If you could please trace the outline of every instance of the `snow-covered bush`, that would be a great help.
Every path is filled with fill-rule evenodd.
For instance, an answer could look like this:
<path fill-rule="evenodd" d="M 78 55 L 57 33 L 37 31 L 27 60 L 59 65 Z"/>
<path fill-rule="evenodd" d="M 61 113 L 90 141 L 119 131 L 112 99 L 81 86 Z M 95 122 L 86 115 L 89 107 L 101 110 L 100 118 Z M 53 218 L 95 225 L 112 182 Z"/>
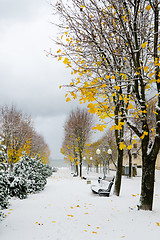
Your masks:
<path fill-rule="evenodd" d="M 4 170 L 0 169 L 0 205 L 0 209 L 4 209 L 7 208 L 8 204 L 8 189 L 9 183 L 8 181 L 6 172 Z M 1 168 L 1 162 L 0 164 L 0 168 Z"/>
<path fill-rule="evenodd" d="M 8 188 L 9 184 L 7 176 L 7 166 L 8 168 L 7 161 L 7 156 L 5 152 L 4 153 L 5 146 L 1 144 L 1 143 L 3 140 L 0 136 L 0 150 L 1 148 L 0 153 L 0 210 L 3 209 L 7 208 L 8 204 Z M 2 215 L 2 213 L 0 213 L 1 217 Z"/>
<path fill-rule="evenodd" d="M 46 178 L 52 175 L 52 168 L 49 166 L 44 164 L 37 158 L 30 158 L 25 154 L 21 157 L 20 161 L 15 164 L 14 165 L 11 179 L 12 179 L 10 187 L 10 195 L 12 196 L 16 196 L 21 198 L 25 198 L 27 195 L 27 193 L 34 193 L 43 190 L 47 182 Z"/>
<path fill-rule="evenodd" d="M 21 199 L 25 199 L 27 196 L 28 185 L 27 181 L 24 177 L 20 176 L 18 176 L 10 175 L 8 180 L 9 180 L 10 185 L 9 186 L 9 195 L 12 197 L 16 196 L 17 197 Z"/>

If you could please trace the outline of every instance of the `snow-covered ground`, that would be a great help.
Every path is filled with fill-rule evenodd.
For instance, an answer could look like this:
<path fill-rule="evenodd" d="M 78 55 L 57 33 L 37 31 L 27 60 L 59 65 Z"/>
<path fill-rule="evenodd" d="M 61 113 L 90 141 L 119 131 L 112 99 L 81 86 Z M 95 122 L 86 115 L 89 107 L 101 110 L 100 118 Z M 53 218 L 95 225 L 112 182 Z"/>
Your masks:
<path fill-rule="evenodd" d="M 25 200 L 14 199 L 10 200 L 11 205 L 9 209 L 5 211 L 6 217 L 0 224 L 0 240 L 50 240 L 118 240 L 123 239 L 128 240 L 143 239 L 148 240 L 152 239 L 157 240 L 160 238 L 160 171 L 156 171 L 155 193 L 153 211 L 138 211 L 136 205 L 138 204 L 140 191 L 140 177 L 130 179 L 123 176 L 122 183 L 121 197 L 117 197 L 112 194 L 113 190 L 112 191 L 110 197 L 100 197 L 92 193 L 90 187 L 92 186 L 85 181 L 77 177 L 73 177 L 70 173 L 70 170 L 66 168 L 61 168 L 57 173 L 53 173 L 52 177 L 48 178 L 48 183 L 44 191 L 37 194 L 31 195 Z M 96 181 L 92 180 L 93 185 Z"/>

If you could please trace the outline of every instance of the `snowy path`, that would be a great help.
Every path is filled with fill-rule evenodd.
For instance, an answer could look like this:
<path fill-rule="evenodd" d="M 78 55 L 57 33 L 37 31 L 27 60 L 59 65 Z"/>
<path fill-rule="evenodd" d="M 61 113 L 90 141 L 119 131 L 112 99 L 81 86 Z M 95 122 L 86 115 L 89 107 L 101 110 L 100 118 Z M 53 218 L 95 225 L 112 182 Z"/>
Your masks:
<path fill-rule="evenodd" d="M 78 178 L 73 178 L 67 169 L 61 169 L 50 178 L 44 191 L 38 194 L 30 195 L 27 200 L 11 199 L 11 207 L 5 211 L 7 216 L 0 224 L 0 240 L 50 240 L 117 240 L 124 239 L 128 240 L 143 239 L 147 240 L 151 239 L 158 240 L 160 235 L 160 226 L 157 225 L 160 223 L 160 180 L 156 181 L 156 185 L 154 205 L 154 212 L 136 211 L 136 204 L 138 203 L 140 188 L 140 178 L 135 178 L 131 179 L 123 178 L 121 196 L 119 197 L 112 195 L 108 198 L 97 196 L 91 193 L 90 185 L 86 184 L 86 181 Z"/>

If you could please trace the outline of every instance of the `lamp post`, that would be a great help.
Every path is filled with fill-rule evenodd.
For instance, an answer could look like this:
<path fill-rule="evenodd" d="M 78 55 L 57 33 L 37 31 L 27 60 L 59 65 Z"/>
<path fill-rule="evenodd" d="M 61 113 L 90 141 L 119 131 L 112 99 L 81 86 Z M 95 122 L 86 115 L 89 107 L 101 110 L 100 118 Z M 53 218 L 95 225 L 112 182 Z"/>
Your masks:
<path fill-rule="evenodd" d="M 111 158 L 112 156 L 112 150 L 110 149 L 108 149 L 107 153 L 108 153 Z M 109 158 L 108 160 L 108 174 L 109 172 Z"/>
<path fill-rule="evenodd" d="M 103 155 L 103 168 L 104 176 L 104 180 L 106 177 L 106 166 L 105 153 L 106 150 L 105 147 L 102 149 Z"/>
<path fill-rule="evenodd" d="M 102 151 L 98 148 L 96 151 L 96 153 L 98 156 L 101 152 Z"/>
<path fill-rule="evenodd" d="M 88 169 L 89 171 L 89 166 L 91 170 L 93 157 L 90 157 L 90 164 L 88 165 Z"/>

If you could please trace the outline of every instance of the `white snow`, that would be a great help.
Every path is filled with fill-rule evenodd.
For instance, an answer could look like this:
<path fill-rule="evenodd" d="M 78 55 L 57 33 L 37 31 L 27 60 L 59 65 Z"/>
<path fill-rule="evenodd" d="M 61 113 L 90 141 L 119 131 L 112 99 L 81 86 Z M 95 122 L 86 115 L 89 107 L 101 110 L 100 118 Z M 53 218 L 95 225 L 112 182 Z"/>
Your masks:
<path fill-rule="evenodd" d="M 160 171 L 156 171 L 156 176 L 153 211 L 138 211 L 136 206 L 139 202 L 140 186 L 141 177 L 137 177 L 130 179 L 124 176 L 122 180 L 122 188 L 120 197 L 113 195 L 113 188 L 110 197 L 100 197 L 91 192 L 91 185 L 86 183 L 87 181 L 71 175 L 68 168 L 60 169 L 49 178 L 45 190 L 37 194 L 31 195 L 26 200 L 20 200 L 15 198 L 10 200 L 11 205 L 9 209 L 5 211 L 6 217 L 0 224 L 0 239 L 3 240 L 51 240 L 118 240 L 123 239 L 128 240 L 143 239 L 147 240 L 151 239 L 158 240 L 160 236 Z M 97 182 L 95 179 L 90 181 L 94 184 Z"/>

